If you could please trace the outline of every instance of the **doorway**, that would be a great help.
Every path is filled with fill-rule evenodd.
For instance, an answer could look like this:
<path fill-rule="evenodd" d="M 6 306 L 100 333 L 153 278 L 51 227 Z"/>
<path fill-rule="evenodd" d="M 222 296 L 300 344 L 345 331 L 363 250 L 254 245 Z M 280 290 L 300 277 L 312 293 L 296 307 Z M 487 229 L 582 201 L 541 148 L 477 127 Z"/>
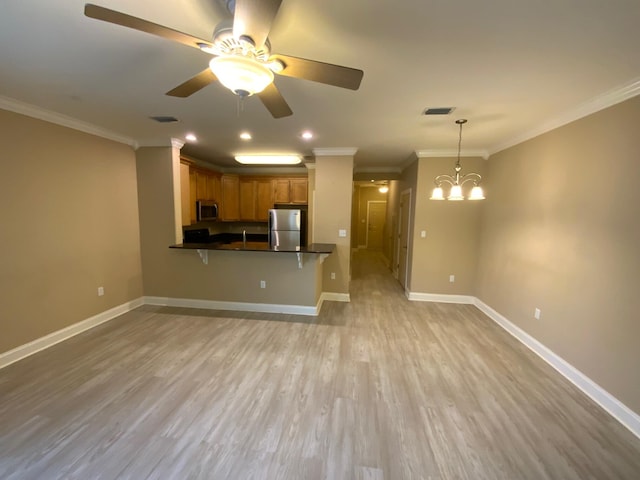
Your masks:
<path fill-rule="evenodd" d="M 366 248 L 369 250 L 382 251 L 383 246 L 384 230 L 386 219 L 387 201 L 367 201 L 367 208 L 366 235 Z"/>

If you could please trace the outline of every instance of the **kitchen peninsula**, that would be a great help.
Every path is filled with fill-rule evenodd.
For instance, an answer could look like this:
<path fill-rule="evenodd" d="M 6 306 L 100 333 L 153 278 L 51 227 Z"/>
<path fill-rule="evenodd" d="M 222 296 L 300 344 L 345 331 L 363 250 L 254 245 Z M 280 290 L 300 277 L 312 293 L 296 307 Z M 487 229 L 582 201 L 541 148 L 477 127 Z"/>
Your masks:
<path fill-rule="evenodd" d="M 270 245 L 266 235 L 258 234 L 232 234 L 225 233 L 221 234 L 209 235 L 196 242 L 185 242 L 181 244 L 172 245 L 168 248 L 191 250 L 197 250 L 204 263 L 208 263 L 208 251 L 215 250 L 254 252 L 289 253 L 293 253 L 297 254 L 299 268 L 302 268 L 303 254 L 308 254 L 321 255 L 320 260 L 322 261 L 335 250 L 335 244 L 319 243 L 314 243 L 307 246 L 286 247 Z"/>
<path fill-rule="evenodd" d="M 189 211 L 189 226 L 185 225 L 182 199 L 184 194 L 182 188 L 188 177 L 182 177 L 179 147 L 143 147 L 136 151 L 137 182 L 139 205 L 141 258 L 143 266 L 146 304 L 151 305 L 231 311 L 317 315 L 324 301 L 349 301 L 349 230 L 351 197 L 352 159 L 339 156 L 315 159 L 319 165 L 309 171 L 309 190 L 314 194 L 307 196 L 309 212 L 309 237 L 323 243 L 319 247 L 311 242 L 306 251 L 274 251 L 263 244 L 259 246 L 252 235 L 266 234 L 266 223 L 259 219 L 224 220 L 225 216 L 216 222 L 192 223 Z M 209 228 L 209 234 L 235 236 L 224 243 L 199 241 L 185 246 L 184 235 L 188 229 Z M 233 245 L 246 227 L 246 243 Z M 221 212 L 230 205 L 223 194 L 221 198 Z M 295 184 L 289 180 L 289 194 Z M 252 186 L 259 187 L 257 181 Z"/>

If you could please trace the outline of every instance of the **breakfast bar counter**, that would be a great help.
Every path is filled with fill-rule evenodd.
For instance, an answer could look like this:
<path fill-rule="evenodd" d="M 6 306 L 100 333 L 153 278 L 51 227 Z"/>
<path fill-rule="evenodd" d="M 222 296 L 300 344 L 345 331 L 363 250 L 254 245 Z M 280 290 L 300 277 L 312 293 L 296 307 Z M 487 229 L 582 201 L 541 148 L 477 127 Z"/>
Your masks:
<path fill-rule="evenodd" d="M 327 243 L 314 243 L 306 246 L 291 248 L 285 248 L 274 246 L 270 246 L 268 242 L 260 241 L 244 241 L 237 241 L 225 242 L 189 243 L 171 245 L 169 248 L 197 250 L 215 250 L 238 251 L 268 252 L 277 253 L 296 253 L 319 254 L 329 254 L 333 252 L 336 245 Z"/>

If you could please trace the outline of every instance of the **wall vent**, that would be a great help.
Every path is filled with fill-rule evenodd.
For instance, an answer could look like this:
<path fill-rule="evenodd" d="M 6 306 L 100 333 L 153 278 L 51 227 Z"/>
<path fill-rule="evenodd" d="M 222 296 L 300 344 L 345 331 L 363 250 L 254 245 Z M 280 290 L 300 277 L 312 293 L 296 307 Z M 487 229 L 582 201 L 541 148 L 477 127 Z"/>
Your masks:
<path fill-rule="evenodd" d="M 427 108 L 423 111 L 423 115 L 447 115 L 454 111 L 456 107 L 439 107 L 437 108 Z"/>
<path fill-rule="evenodd" d="M 152 116 L 148 118 L 156 121 L 160 123 L 169 123 L 178 122 L 178 119 L 172 116 Z"/>

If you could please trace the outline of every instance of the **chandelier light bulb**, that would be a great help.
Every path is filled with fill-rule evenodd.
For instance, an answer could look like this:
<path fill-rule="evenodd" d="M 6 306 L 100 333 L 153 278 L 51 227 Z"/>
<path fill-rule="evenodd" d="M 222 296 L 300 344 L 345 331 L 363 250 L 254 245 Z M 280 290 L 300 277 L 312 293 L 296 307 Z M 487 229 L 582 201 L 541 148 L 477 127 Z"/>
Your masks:
<path fill-rule="evenodd" d="M 444 200 L 443 189 L 440 187 L 435 187 L 432 192 L 432 194 L 430 198 L 432 200 Z"/>
<path fill-rule="evenodd" d="M 468 198 L 470 200 L 480 200 L 485 199 L 485 198 L 482 187 L 478 185 L 477 185 L 472 188 L 472 189 L 470 194 Z"/>
<path fill-rule="evenodd" d="M 459 201 L 464 200 L 464 196 L 462 194 L 462 187 L 459 185 L 453 185 L 451 188 L 449 195 L 446 200 L 455 201 Z"/>

